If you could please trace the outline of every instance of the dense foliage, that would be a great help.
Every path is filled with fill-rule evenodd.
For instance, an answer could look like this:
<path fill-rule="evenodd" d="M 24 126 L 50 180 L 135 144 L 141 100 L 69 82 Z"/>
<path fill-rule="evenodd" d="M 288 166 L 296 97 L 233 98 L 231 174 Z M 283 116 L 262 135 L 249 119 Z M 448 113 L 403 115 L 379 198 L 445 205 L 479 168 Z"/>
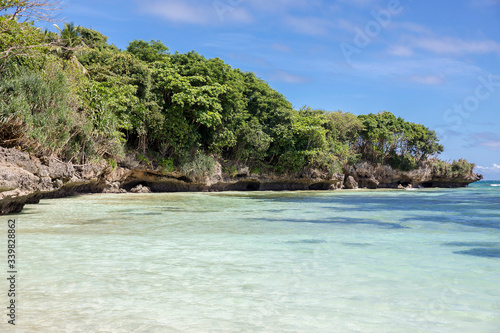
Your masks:
<path fill-rule="evenodd" d="M 133 40 L 125 51 L 107 43 L 107 37 L 94 30 L 67 24 L 56 33 L 39 31 L 31 22 L 19 22 L 7 14 L 0 18 L 0 126 L 2 130 L 0 145 L 15 146 L 39 154 L 55 154 L 64 159 L 84 163 L 90 159 L 121 159 L 126 151 L 135 154 L 145 161 L 154 160 L 170 169 L 176 166 L 187 173 L 211 173 L 216 159 L 279 172 L 298 172 L 307 168 L 314 168 L 334 173 L 342 170 L 346 165 L 364 161 L 389 164 L 396 168 L 410 170 L 443 151 L 434 132 L 422 125 L 407 122 L 388 112 L 358 116 L 342 112 L 328 112 L 305 107 L 295 111 L 286 98 L 252 73 L 232 68 L 219 58 L 207 59 L 194 51 L 184 54 L 168 52 L 168 48 L 160 41 Z"/>
<path fill-rule="evenodd" d="M 440 177 L 447 178 L 459 178 L 471 175 L 473 171 L 475 165 L 466 161 L 465 159 L 460 159 L 457 161 L 453 161 L 452 163 L 448 163 L 441 160 L 436 159 L 432 159 L 430 162 L 434 174 Z"/>

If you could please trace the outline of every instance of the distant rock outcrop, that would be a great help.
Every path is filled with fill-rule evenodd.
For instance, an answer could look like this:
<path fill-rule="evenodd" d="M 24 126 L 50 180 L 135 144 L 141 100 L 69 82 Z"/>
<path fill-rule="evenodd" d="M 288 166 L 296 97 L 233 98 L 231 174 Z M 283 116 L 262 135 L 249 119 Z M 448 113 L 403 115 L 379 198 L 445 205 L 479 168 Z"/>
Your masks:
<path fill-rule="evenodd" d="M 474 182 L 481 180 L 482 176 L 471 172 L 465 175 L 458 175 L 454 177 L 445 177 L 434 172 L 432 166 L 428 164 L 410 171 L 403 171 L 394 169 L 387 165 L 380 165 L 370 164 L 365 162 L 350 167 L 343 171 L 348 175 L 352 176 L 359 186 L 373 189 L 378 188 L 392 188 L 397 189 L 401 186 L 406 188 L 410 185 L 415 188 L 420 187 L 442 187 L 447 188 L 464 187 Z"/>

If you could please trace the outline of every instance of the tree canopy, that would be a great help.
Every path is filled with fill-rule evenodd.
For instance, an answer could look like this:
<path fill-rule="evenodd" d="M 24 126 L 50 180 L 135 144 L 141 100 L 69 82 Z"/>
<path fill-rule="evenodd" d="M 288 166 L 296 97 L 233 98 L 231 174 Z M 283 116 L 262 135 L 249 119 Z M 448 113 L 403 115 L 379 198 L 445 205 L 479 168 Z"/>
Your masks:
<path fill-rule="evenodd" d="M 298 172 L 307 168 L 315 168 L 330 172 L 338 172 L 348 165 L 362 161 L 389 164 L 396 168 L 410 170 L 443 151 L 435 132 L 422 125 L 409 122 L 388 112 L 356 116 L 348 112 L 316 110 L 306 106 L 296 110 L 286 98 L 252 73 L 233 68 L 219 58 L 209 59 L 195 52 L 171 53 L 161 41 L 133 40 L 124 51 L 108 43 L 108 38 L 97 31 L 67 23 L 56 33 L 40 31 L 31 21 L 21 22 L 13 18 L 25 2 L 0 1 L 0 11 L 6 12 L 0 19 L 0 126 L 13 133 L 11 138 L 2 137 L 0 145 L 13 144 L 29 151 L 51 153 L 67 160 L 83 162 L 96 158 L 121 159 L 126 152 L 151 156 L 170 165 L 195 165 L 207 160 L 206 156 L 220 160 L 268 168 L 278 172 Z M 23 135 L 16 129 L 25 128 L 27 134 Z"/>

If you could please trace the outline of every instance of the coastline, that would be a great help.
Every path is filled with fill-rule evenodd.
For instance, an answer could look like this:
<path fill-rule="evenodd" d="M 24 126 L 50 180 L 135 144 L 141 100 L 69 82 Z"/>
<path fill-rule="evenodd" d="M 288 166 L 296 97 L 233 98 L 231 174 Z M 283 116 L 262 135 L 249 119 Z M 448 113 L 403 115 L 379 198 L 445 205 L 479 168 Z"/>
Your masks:
<path fill-rule="evenodd" d="M 80 194 L 103 193 L 112 193 L 187 192 L 257 191 L 281 191 L 334 190 L 363 188 L 372 189 L 393 189 L 441 187 L 448 188 L 466 187 L 471 183 L 481 180 L 482 176 L 474 173 L 451 178 L 443 177 L 434 173 L 431 167 L 426 166 L 410 171 L 395 170 L 386 165 L 377 165 L 362 163 L 346 168 L 343 172 L 331 175 L 314 169 L 295 174 L 284 175 L 251 173 L 248 167 L 243 166 L 231 174 L 223 173 L 220 163 L 209 177 L 189 177 L 179 172 L 166 172 L 160 168 L 149 168 L 140 164 L 122 163 L 113 168 L 105 161 L 96 164 L 76 165 L 61 161 L 54 157 L 37 158 L 14 148 L 9 149 L 0 147 L 0 215 L 21 212 L 25 204 L 35 204 L 44 199 L 61 198 Z"/>

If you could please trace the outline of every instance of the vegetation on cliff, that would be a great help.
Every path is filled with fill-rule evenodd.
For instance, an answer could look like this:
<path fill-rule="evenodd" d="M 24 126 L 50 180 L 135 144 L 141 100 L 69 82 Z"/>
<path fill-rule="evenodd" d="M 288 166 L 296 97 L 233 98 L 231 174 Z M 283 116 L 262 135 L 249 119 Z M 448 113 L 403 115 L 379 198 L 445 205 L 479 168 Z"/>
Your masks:
<path fill-rule="evenodd" d="M 252 73 L 234 69 L 219 58 L 207 59 L 195 52 L 171 53 L 162 42 L 133 40 L 124 51 L 107 42 L 107 37 L 94 30 L 67 23 L 56 33 L 39 30 L 31 20 L 21 22 L 15 13 L 29 1 L 0 1 L 0 10 L 5 13 L 0 19 L 0 146 L 17 147 L 38 155 L 53 154 L 64 160 L 82 164 L 95 159 L 120 160 L 128 152 L 147 163 L 153 160 L 167 169 L 177 168 L 187 173 L 209 173 L 217 160 L 227 160 L 280 173 L 301 171 L 309 167 L 332 173 L 341 171 L 346 165 L 365 161 L 390 165 L 401 170 L 411 170 L 443 151 L 435 132 L 422 125 L 409 122 L 388 112 L 356 116 L 346 112 L 329 112 L 305 107 L 295 110 L 286 98 Z M 434 166 L 445 174 L 455 172 L 460 163 L 459 171 L 472 170 L 473 165 L 461 160 L 452 165 L 439 161 Z"/>

